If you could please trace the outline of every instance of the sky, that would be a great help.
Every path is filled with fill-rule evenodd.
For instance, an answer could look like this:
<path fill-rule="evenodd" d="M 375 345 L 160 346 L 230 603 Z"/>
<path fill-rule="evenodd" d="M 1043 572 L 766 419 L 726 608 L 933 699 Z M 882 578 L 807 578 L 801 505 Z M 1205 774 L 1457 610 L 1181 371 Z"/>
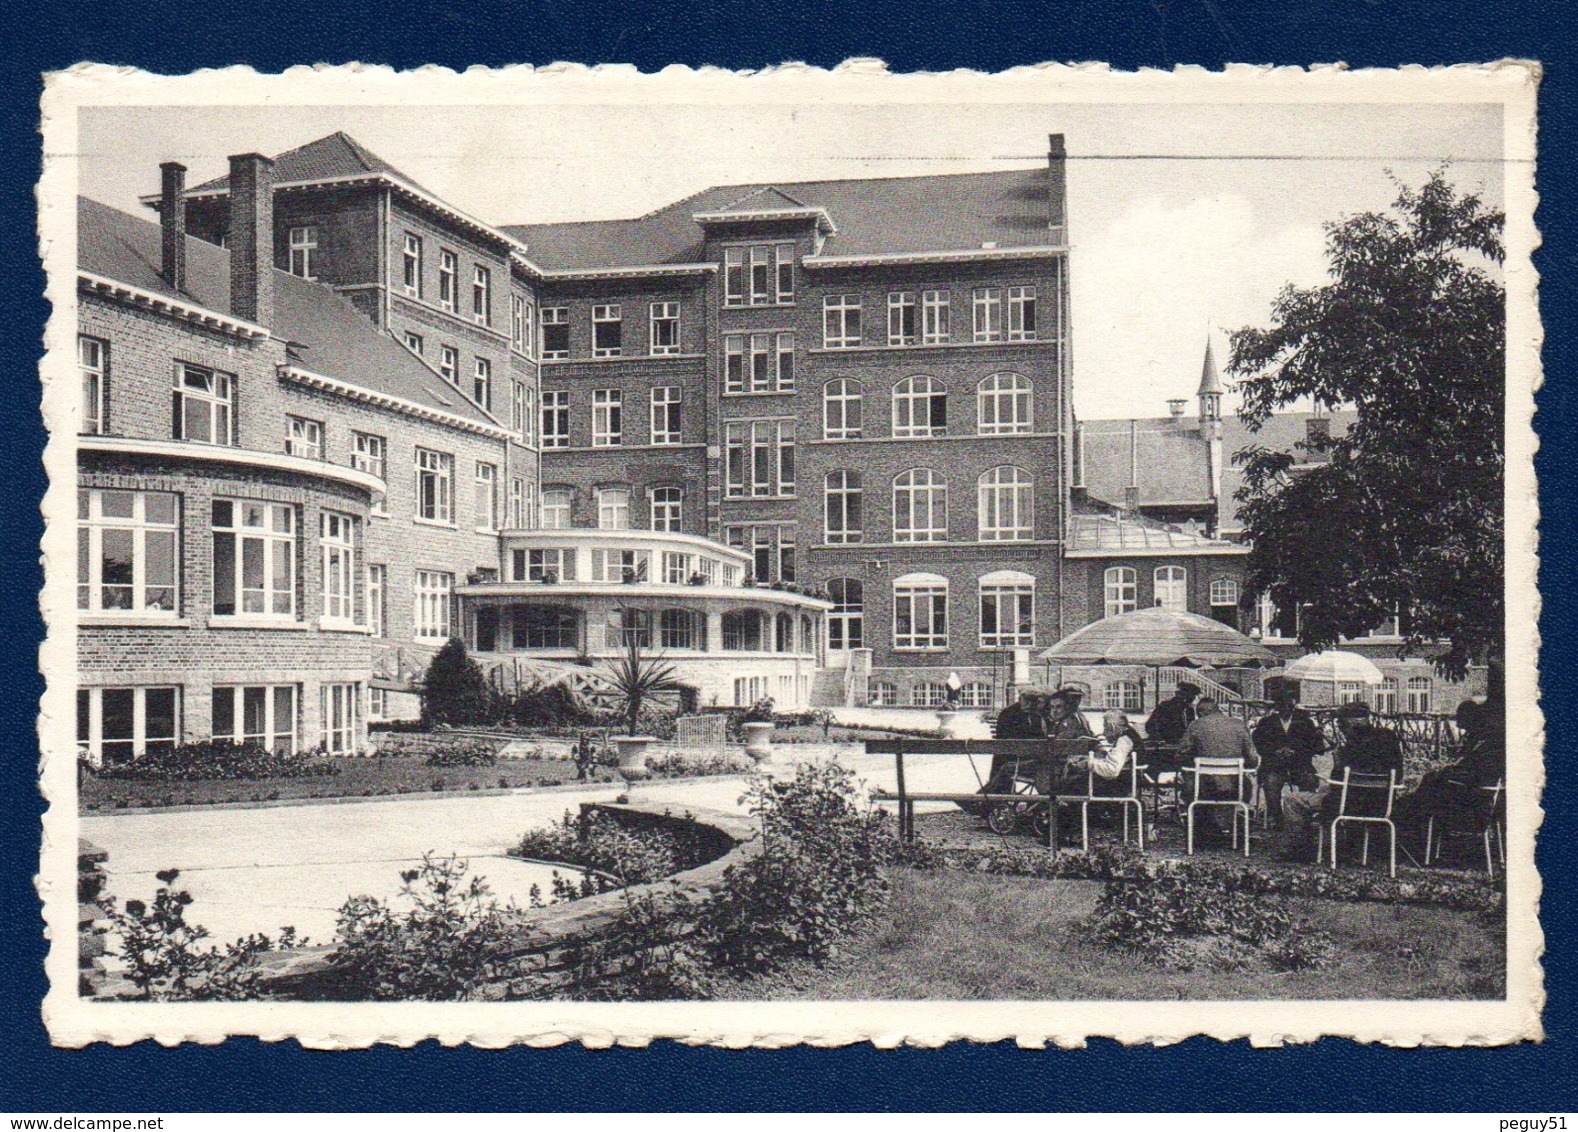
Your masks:
<path fill-rule="evenodd" d="M 225 172 L 227 154 L 254 151 L 272 155 L 342 129 L 426 188 L 478 218 L 497 224 L 624 218 L 639 215 L 712 185 L 1012 169 L 1044 163 L 1049 133 L 1064 133 L 1067 143 L 1075 408 L 1082 419 L 1163 415 L 1167 398 L 1194 396 L 1207 337 L 1225 366 L 1228 329 L 1267 324 L 1275 295 L 1284 284 L 1315 285 L 1325 280 L 1323 224 L 1349 214 L 1387 208 L 1397 193 L 1389 174 L 1414 185 L 1445 164 L 1449 180 L 1502 207 L 1502 116 L 1499 104 L 1335 105 L 1075 104 L 859 104 L 815 102 L 747 105 L 210 106 L 98 107 L 81 111 L 78 162 L 81 192 L 110 205 L 151 217 L 136 198 L 157 190 L 160 161 L 182 160 L 193 184 Z"/>

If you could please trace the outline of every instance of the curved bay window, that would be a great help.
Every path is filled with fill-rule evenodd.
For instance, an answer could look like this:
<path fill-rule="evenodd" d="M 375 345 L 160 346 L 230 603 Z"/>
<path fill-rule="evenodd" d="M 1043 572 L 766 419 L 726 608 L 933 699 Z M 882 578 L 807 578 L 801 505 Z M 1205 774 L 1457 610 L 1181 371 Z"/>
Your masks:
<path fill-rule="evenodd" d="M 722 648 L 726 651 L 763 651 L 765 635 L 764 618 L 759 610 L 750 609 L 726 612 L 722 616 Z"/>
<path fill-rule="evenodd" d="M 574 608 L 554 606 L 526 605 L 512 607 L 510 616 L 513 648 L 517 650 L 532 649 L 575 649 L 578 645 L 578 615 Z"/>
<path fill-rule="evenodd" d="M 683 609 L 664 609 L 658 615 L 659 644 L 661 648 L 691 650 L 704 648 L 704 621 L 696 612 Z"/>
<path fill-rule="evenodd" d="M 781 653 L 794 652 L 794 618 L 786 612 L 780 612 L 775 616 L 774 651 Z"/>

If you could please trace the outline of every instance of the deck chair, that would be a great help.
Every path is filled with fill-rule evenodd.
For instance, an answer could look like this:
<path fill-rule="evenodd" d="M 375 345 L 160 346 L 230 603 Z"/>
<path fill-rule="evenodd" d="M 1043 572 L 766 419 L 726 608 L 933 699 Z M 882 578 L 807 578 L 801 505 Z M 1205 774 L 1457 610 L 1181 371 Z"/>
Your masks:
<path fill-rule="evenodd" d="M 1232 821 L 1232 846 L 1237 850 L 1240 827 L 1242 823 L 1243 851 L 1247 858 L 1250 853 L 1251 802 L 1245 790 L 1252 796 L 1253 786 L 1250 781 L 1249 772 L 1243 759 L 1211 758 L 1202 757 L 1195 760 L 1192 767 L 1183 767 L 1179 773 L 1193 776 L 1195 783 L 1192 800 L 1187 807 L 1187 854 L 1194 855 L 1194 823 L 1197 809 L 1212 808 L 1229 808 Z M 1231 789 L 1220 797 L 1206 797 L 1205 785 L 1209 780 L 1231 785 Z"/>
<path fill-rule="evenodd" d="M 1368 866 L 1371 830 L 1378 825 L 1387 832 L 1389 840 L 1389 874 L 1395 879 L 1397 867 L 1397 830 L 1391 817 L 1395 800 L 1401 785 L 1396 770 L 1383 775 L 1357 773 L 1345 766 L 1340 777 L 1330 781 L 1339 798 L 1336 814 L 1317 823 L 1318 841 L 1316 861 L 1324 855 L 1324 843 L 1329 831 L 1331 844 L 1330 863 L 1333 869 L 1337 868 L 1339 835 L 1343 824 L 1359 825 L 1363 832 L 1362 865 Z"/>

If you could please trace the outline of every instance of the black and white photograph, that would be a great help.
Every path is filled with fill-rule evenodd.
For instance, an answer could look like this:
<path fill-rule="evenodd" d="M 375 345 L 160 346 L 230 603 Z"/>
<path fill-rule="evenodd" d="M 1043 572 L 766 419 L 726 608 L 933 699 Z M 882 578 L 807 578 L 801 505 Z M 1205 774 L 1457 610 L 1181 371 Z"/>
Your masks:
<path fill-rule="evenodd" d="M 53 933 L 46 1017 L 56 1043 L 288 1035 L 309 1044 L 683 1039 L 729 1043 L 1223 1038 L 1495 1044 L 1539 1036 L 1542 994 L 1534 848 L 1543 778 L 1535 632 L 1533 106 L 1538 70 L 1511 64 L 1445 71 L 897 76 L 855 63 L 832 73 L 210 73 L 173 79 L 81 67 L 48 83 L 40 227 L 54 310 L 43 373 L 48 449 L 42 786 L 50 802 L 40 883 Z"/>

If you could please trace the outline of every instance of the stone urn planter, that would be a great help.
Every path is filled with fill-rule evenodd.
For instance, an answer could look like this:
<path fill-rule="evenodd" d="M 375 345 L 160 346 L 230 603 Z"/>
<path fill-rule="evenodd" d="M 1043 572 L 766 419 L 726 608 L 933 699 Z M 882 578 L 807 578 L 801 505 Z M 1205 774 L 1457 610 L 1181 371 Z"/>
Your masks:
<path fill-rule="evenodd" d="M 615 736 L 614 741 L 618 749 L 617 771 L 627 780 L 646 779 L 650 774 L 645 762 L 647 746 L 656 740 L 651 736 Z"/>
<path fill-rule="evenodd" d="M 771 738 L 775 725 L 772 721 L 762 721 L 758 722 L 747 722 L 741 725 L 745 736 L 745 753 L 758 763 L 766 761 L 772 754 Z"/>
<path fill-rule="evenodd" d="M 959 717 L 961 713 L 956 710 L 944 710 L 937 713 L 939 736 L 948 739 L 955 739 L 959 737 Z"/>

